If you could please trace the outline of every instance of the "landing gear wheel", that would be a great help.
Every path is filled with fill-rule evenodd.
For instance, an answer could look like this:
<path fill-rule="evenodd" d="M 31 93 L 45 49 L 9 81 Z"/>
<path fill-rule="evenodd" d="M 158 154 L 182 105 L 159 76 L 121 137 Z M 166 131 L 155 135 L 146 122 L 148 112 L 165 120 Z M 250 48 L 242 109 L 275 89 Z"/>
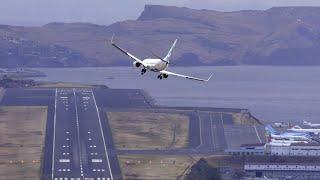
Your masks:
<path fill-rule="evenodd" d="M 146 73 L 146 69 L 142 69 L 141 71 L 141 75 L 145 74 Z"/>
<path fill-rule="evenodd" d="M 158 79 L 162 79 L 162 75 L 161 74 L 157 76 Z"/>

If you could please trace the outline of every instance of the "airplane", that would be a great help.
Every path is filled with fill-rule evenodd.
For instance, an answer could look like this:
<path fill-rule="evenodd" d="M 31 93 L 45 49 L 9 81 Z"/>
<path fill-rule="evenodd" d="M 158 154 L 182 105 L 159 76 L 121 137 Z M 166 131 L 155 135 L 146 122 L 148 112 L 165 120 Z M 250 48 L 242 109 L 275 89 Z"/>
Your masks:
<path fill-rule="evenodd" d="M 265 128 L 266 131 L 268 135 L 271 139 L 285 140 L 302 141 L 310 141 L 311 139 L 311 137 L 309 133 L 305 132 L 300 132 L 296 133 L 292 132 L 288 132 L 280 133 L 273 129 L 271 125 L 267 125 Z"/>
<path fill-rule="evenodd" d="M 289 146 L 294 143 L 301 143 L 306 144 L 309 142 L 307 141 L 302 141 L 286 140 L 270 140 L 272 141 L 268 142 L 269 145 L 276 146 Z"/>
<path fill-rule="evenodd" d="M 303 125 L 305 125 L 313 128 L 316 127 L 320 127 L 320 124 L 316 124 L 303 120 Z"/>
<path fill-rule="evenodd" d="M 284 143 L 272 142 L 267 143 L 272 146 L 289 146 L 292 144 L 288 143 Z"/>
<path fill-rule="evenodd" d="M 304 141 L 294 140 L 283 140 L 271 139 L 270 143 L 271 142 L 280 143 L 308 143 L 308 141 Z"/>
<path fill-rule="evenodd" d="M 154 54 L 155 57 L 158 57 L 155 59 L 149 58 L 142 60 L 136 57 L 130 53 L 120 47 L 116 44 L 115 43 L 112 35 L 111 44 L 113 46 L 128 56 L 134 61 L 133 65 L 138 68 L 142 66 L 141 75 L 146 74 L 147 70 L 158 73 L 160 74 L 156 77 L 159 79 L 165 79 L 169 77 L 167 76 L 175 76 L 184 78 L 198 81 L 207 82 L 210 80 L 213 75 L 212 73 L 209 77 L 210 78 L 205 79 L 189 76 L 176 73 L 168 71 L 167 69 L 170 63 L 170 57 L 173 50 L 177 42 L 177 38 L 174 42 L 166 56 L 163 58 Z"/>
<path fill-rule="evenodd" d="M 291 127 L 293 128 L 288 129 L 289 131 L 297 133 L 309 133 L 317 135 L 320 133 L 320 129 L 304 129 L 297 125 L 295 126 Z"/>
<path fill-rule="evenodd" d="M 277 127 L 282 128 L 290 126 L 289 122 L 288 124 L 281 122 L 277 122 L 273 124 L 275 125 L 273 126 Z"/>

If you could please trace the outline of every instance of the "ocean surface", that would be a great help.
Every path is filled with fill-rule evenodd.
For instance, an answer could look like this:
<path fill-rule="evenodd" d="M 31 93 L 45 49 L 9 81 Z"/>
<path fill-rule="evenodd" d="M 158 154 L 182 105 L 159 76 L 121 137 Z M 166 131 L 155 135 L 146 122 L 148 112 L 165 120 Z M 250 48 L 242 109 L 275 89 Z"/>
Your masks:
<path fill-rule="evenodd" d="M 133 67 L 84 68 L 36 68 L 47 75 L 47 77 L 39 78 L 35 78 L 38 80 L 58 82 L 57 81 L 86 83 L 93 84 L 103 84 L 113 88 L 144 89 L 153 97 L 159 105 L 176 106 L 198 106 L 217 107 L 246 108 L 250 110 L 252 114 L 264 122 L 292 122 L 296 123 L 304 120 L 308 120 L 320 123 L 320 67 L 295 67 L 287 66 L 283 67 L 267 66 L 215 66 L 213 67 L 184 67 L 170 68 L 168 69 L 175 72 L 206 78 L 212 71 L 214 75 L 210 82 L 204 83 L 169 76 L 169 78 L 164 80 L 157 80 L 157 73 L 148 72 L 144 75 L 140 75 L 139 70 Z"/>

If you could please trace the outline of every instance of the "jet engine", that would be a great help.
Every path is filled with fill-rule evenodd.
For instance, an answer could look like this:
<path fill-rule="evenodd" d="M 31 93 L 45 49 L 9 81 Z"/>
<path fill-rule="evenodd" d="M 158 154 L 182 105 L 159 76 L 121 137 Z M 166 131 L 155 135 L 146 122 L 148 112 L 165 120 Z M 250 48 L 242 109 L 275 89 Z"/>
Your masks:
<path fill-rule="evenodd" d="M 140 67 L 141 65 L 142 64 L 138 62 L 136 61 L 133 63 L 135 67 Z"/>

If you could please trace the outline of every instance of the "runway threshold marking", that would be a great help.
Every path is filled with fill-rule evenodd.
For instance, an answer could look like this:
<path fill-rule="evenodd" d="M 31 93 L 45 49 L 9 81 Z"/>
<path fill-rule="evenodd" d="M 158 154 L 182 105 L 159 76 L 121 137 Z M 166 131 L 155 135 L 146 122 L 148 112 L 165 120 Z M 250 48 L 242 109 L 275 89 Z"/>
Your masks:
<path fill-rule="evenodd" d="M 51 179 L 53 180 L 54 178 L 54 167 L 55 163 L 54 165 L 55 158 L 54 160 L 55 150 L 55 138 L 56 122 L 56 117 L 57 101 L 57 87 L 55 90 L 55 103 L 54 107 L 55 105 L 54 116 L 54 125 L 53 129 L 54 127 L 53 132 L 54 132 L 53 137 L 53 150 L 52 154 L 53 152 L 52 157 L 52 177 Z"/>
<path fill-rule="evenodd" d="M 80 171 L 81 175 L 80 173 L 81 177 L 85 178 L 84 177 L 83 169 L 82 158 L 81 150 L 80 141 L 80 135 L 79 124 L 79 120 L 78 113 L 77 104 L 76 97 L 75 88 L 73 88 L 74 99 L 75 103 L 76 119 L 78 139 L 78 144 L 80 159 L 79 157 L 80 161 Z"/>
<path fill-rule="evenodd" d="M 103 129 L 102 128 L 100 115 L 96 101 L 93 91 L 92 89 L 91 91 L 92 95 L 96 109 L 96 110 L 98 117 L 99 123 L 101 134 L 103 140 L 104 146 L 105 151 L 108 164 L 110 174 L 111 178 L 111 180 L 113 180 L 113 175 L 111 169 L 110 163 L 108 155 L 108 152 L 106 146 L 104 135 Z"/>

